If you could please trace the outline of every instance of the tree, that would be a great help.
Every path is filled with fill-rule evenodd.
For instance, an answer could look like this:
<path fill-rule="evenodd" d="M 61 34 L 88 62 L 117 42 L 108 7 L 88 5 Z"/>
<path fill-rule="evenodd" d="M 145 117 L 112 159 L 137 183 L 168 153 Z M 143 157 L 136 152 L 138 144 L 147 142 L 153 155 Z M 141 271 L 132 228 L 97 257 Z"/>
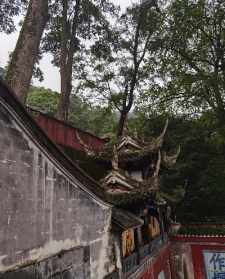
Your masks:
<path fill-rule="evenodd" d="M 173 0 L 168 8 L 167 22 L 165 26 L 163 50 L 164 54 L 160 60 L 160 65 L 159 69 L 163 82 L 160 89 L 160 95 L 156 92 L 159 103 L 164 103 L 168 104 L 172 107 L 180 107 L 177 109 L 184 112 L 191 109 L 198 114 L 208 110 L 212 110 L 218 121 L 218 126 L 224 130 L 225 116 L 225 20 L 225 2 L 218 0 L 213 1 L 209 0 L 187 1 Z"/>
<path fill-rule="evenodd" d="M 86 45 L 91 43 L 95 36 L 101 36 L 104 29 L 107 29 L 108 23 L 106 19 L 106 14 L 114 11 L 114 7 L 106 0 L 102 1 L 98 0 L 93 1 L 87 0 L 63 0 L 55 2 L 51 9 L 51 19 L 49 23 L 47 32 L 43 42 L 43 51 L 49 51 L 54 55 L 53 63 L 60 68 L 61 86 L 61 95 L 58 108 L 57 117 L 63 120 L 68 120 L 69 102 L 72 89 L 72 78 L 73 68 L 75 64 L 80 62 L 79 57 L 80 53 L 84 51 Z"/>
<path fill-rule="evenodd" d="M 15 27 L 13 19 L 16 16 L 20 14 L 20 13 L 26 5 L 27 0 L 10 0 L 12 1 L 5 0 L 1 0 L 0 5 L 0 32 L 4 32 L 8 34 L 14 31 L 15 31 Z"/>
<path fill-rule="evenodd" d="M 32 86 L 29 91 L 27 98 L 27 105 L 32 108 L 38 111 L 40 111 L 49 115 L 53 116 L 56 114 L 59 100 L 59 93 L 42 87 L 36 87 Z"/>
<path fill-rule="evenodd" d="M 203 220 L 207 218 L 217 217 L 224 218 L 224 213 L 225 207 L 224 203 L 225 195 L 224 182 L 225 176 L 224 165 L 225 161 L 223 148 L 224 144 L 224 139 L 216 130 L 213 113 L 204 112 L 201 116 L 192 118 L 181 115 L 169 114 L 158 110 L 158 114 L 149 114 L 149 112 L 144 113 L 139 106 L 139 110 L 133 112 L 133 116 L 129 121 L 129 128 L 136 129 L 138 133 L 147 141 L 152 137 L 156 137 L 160 133 L 160 129 L 164 124 L 166 119 L 169 119 L 169 125 L 164 140 L 164 147 L 167 152 L 176 150 L 179 145 L 181 146 L 181 151 L 177 162 L 173 169 L 164 170 L 161 179 L 161 188 L 164 198 L 170 201 L 179 222 L 183 223 Z M 185 192 L 185 194 L 180 202 L 177 203 L 176 200 L 170 199 L 179 196 Z"/>
<path fill-rule="evenodd" d="M 0 68 L 0 78 L 3 79 L 4 79 L 5 69 L 1 67 Z"/>
<path fill-rule="evenodd" d="M 33 72 L 35 63 L 38 57 L 40 41 L 48 18 L 48 0 L 30 0 L 25 18 L 19 36 L 16 46 L 11 58 L 7 71 L 6 76 L 6 80 L 9 85 L 14 91 L 20 100 L 25 103 Z"/>
<path fill-rule="evenodd" d="M 88 103 L 77 96 L 73 95 L 71 97 L 69 113 L 68 114 L 68 122 L 76 127 L 86 131 L 92 132 L 94 134 L 100 136 L 104 136 L 108 134 L 112 134 L 115 130 L 116 124 L 116 118 L 110 107 L 100 107 L 97 105 L 93 106 Z M 52 116 L 56 116 L 59 101 L 60 97 L 60 93 L 41 87 L 31 87 L 28 94 L 27 101 L 27 105 L 32 108 Z"/>
<path fill-rule="evenodd" d="M 118 18 L 117 22 L 114 27 L 110 37 L 97 42 L 92 48 L 93 57 L 91 63 L 88 67 L 93 69 L 90 74 L 86 76 L 86 79 L 81 88 L 90 88 L 91 96 L 95 90 L 97 98 L 101 97 L 108 102 L 113 104 L 120 113 L 120 117 L 117 132 L 118 138 L 122 135 L 126 120 L 135 100 L 140 92 L 147 87 L 154 73 L 154 66 L 156 62 L 154 58 L 155 53 L 160 42 L 159 37 L 162 18 L 157 6 L 153 6 L 151 0 L 148 6 L 133 6 Z M 88 73 L 88 69 L 84 71 Z"/>

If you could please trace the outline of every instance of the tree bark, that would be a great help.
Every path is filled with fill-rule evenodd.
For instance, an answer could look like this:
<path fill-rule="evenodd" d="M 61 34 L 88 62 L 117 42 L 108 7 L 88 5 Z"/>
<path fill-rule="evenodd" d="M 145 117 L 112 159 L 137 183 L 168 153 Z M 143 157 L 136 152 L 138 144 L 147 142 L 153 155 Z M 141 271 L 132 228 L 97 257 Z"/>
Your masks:
<path fill-rule="evenodd" d="M 122 137 L 124 133 L 124 127 L 126 123 L 128 115 L 128 112 L 124 111 L 121 111 L 120 113 L 120 117 L 118 126 L 117 135 L 118 138 Z"/>
<path fill-rule="evenodd" d="M 78 24 L 78 19 L 80 8 L 80 0 L 77 0 L 71 28 L 71 32 L 68 32 L 67 9 L 68 11 L 68 0 L 63 0 L 63 13 L 62 15 L 63 21 L 61 37 L 61 45 L 60 66 L 61 88 L 61 93 L 58 106 L 57 114 L 57 118 L 64 121 L 68 120 L 70 100 L 70 97 L 72 89 L 72 73 L 73 69 L 74 55 L 76 47 L 76 36 Z"/>
<path fill-rule="evenodd" d="M 145 42 L 144 48 L 139 59 L 138 56 L 139 50 L 138 50 L 140 42 L 139 43 L 140 33 L 141 24 L 142 12 L 142 6 L 141 8 L 138 21 L 135 32 L 134 45 L 132 53 L 133 59 L 133 67 L 132 74 L 130 78 L 130 81 L 125 82 L 125 89 L 124 93 L 122 109 L 120 111 L 120 118 L 117 131 L 117 136 L 118 138 L 122 136 L 123 136 L 124 130 L 125 125 L 128 117 L 128 115 L 133 105 L 134 99 L 134 91 L 138 81 L 138 74 L 141 62 L 142 62 L 145 56 L 147 48 L 151 34 L 148 35 Z"/>
<path fill-rule="evenodd" d="M 25 103 L 31 80 L 35 63 L 38 55 L 41 38 L 46 24 L 48 19 L 48 0 L 30 0 L 28 8 L 24 22 L 20 32 L 18 40 L 9 65 L 8 70 L 6 74 L 6 80 L 8 84 L 13 90 L 20 100 Z"/>
<path fill-rule="evenodd" d="M 68 57 L 67 59 L 67 63 L 66 63 L 60 66 L 61 87 L 61 93 L 59 101 L 57 114 L 57 118 L 61 120 L 66 121 L 68 120 L 69 110 L 70 101 L 70 97 L 72 89 L 72 73 L 73 61 L 73 57 Z"/>

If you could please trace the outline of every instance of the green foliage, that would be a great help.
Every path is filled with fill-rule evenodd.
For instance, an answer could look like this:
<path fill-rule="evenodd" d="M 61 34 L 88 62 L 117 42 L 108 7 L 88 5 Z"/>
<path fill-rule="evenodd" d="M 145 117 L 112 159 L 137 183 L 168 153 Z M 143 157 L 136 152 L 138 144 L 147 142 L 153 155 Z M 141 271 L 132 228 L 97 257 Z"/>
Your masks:
<path fill-rule="evenodd" d="M 148 88 L 150 83 L 153 83 L 157 62 L 155 59 L 155 54 L 158 49 L 160 44 L 159 40 L 161 29 L 162 16 L 154 5 L 144 8 L 139 5 L 133 5 L 127 9 L 125 13 L 118 16 L 116 23 L 111 28 L 109 34 L 98 41 L 91 48 L 91 54 L 90 59 L 83 69 L 85 78 L 80 80 L 80 88 L 88 98 L 94 102 L 98 101 L 102 103 L 108 102 L 120 112 L 129 112 L 135 101 L 144 89 Z"/>
<path fill-rule="evenodd" d="M 32 87 L 28 95 L 27 101 L 27 105 L 39 111 L 50 114 L 50 115 L 54 116 L 57 110 L 58 103 L 59 99 L 59 94 L 49 89 L 46 89 L 42 87 Z"/>
<path fill-rule="evenodd" d="M 50 52 L 53 56 L 53 64 L 60 67 L 61 50 L 64 46 L 68 51 L 72 51 L 72 56 L 76 62 L 74 66 L 77 75 L 79 76 L 79 71 L 77 71 L 80 65 L 86 60 L 85 56 L 89 50 L 90 46 L 94 44 L 96 40 L 102 39 L 102 37 L 107 36 L 107 32 L 109 27 L 109 24 L 106 17 L 113 14 L 115 10 L 114 4 L 107 0 L 102 1 L 98 0 L 64 0 L 62 1 L 54 1 L 50 6 L 50 19 L 47 26 L 45 35 L 42 44 L 42 52 Z M 63 13 L 63 8 L 64 4 L 67 7 L 65 16 Z M 67 27 L 63 26 L 65 20 L 67 25 Z M 108 47 L 105 44 L 104 48 Z"/>
<path fill-rule="evenodd" d="M 86 131 L 92 132 L 94 134 L 101 136 L 105 136 L 110 135 L 115 132 L 116 126 L 116 117 L 114 113 L 108 108 L 97 106 L 92 106 L 86 102 L 81 100 L 78 96 L 72 95 L 71 98 L 69 116 L 69 122 L 76 127 Z M 33 108 L 37 110 L 48 114 L 52 116 L 56 116 L 58 104 L 60 94 L 51 90 L 40 87 L 32 87 L 28 95 L 27 104 Z"/>
<path fill-rule="evenodd" d="M 13 32 L 15 29 L 14 20 L 13 20 L 15 16 L 19 15 L 23 9 L 26 5 L 27 4 L 27 0 L 1 0 L 0 3 L 0 32 L 4 32 L 8 34 Z"/>
<path fill-rule="evenodd" d="M 70 103 L 69 121 L 77 127 L 84 130 L 91 132 L 99 136 L 105 136 L 110 135 L 115 132 L 116 126 L 116 116 L 110 108 L 98 106 L 98 105 L 93 106 L 82 100 L 78 97 L 74 95 L 72 95 Z"/>
<path fill-rule="evenodd" d="M 162 196 L 170 202 L 176 211 L 177 219 L 182 222 L 202 219 L 206 217 L 223 216 L 225 211 L 225 187 L 224 189 L 225 174 L 224 165 L 225 167 L 224 146 L 224 139 L 217 130 L 215 122 L 214 114 L 207 112 L 198 118 L 185 118 L 182 116 L 177 116 L 166 114 L 156 115 L 148 115 L 138 111 L 130 121 L 130 127 L 137 130 L 138 134 L 147 140 L 154 136 L 159 135 L 167 117 L 169 120 L 169 124 L 165 139 L 165 146 L 167 150 L 176 150 L 179 144 L 181 147 L 181 153 L 174 169 L 165 171 L 162 180 Z"/>
<path fill-rule="evenodd" d="M 225 5 L 225 1 L 217 1 L 203 0 L 193 1 L 174 0 L 169 3 L 166 13 L 167 14 L 164 25 L 162 36 L 162 52 L 158 58 L 158 69 L 161 81 L 160 86 L 154 86 L 146 92 L 145 101 L 149 96 L 149 106 L 156 103 L 159 110 L 163 108 L 174 112 L 192 115 L 198 115 L 210 109 L 216 117 L 218 126 L 224 126 L 225 112 L 224 102 L 225 82 L 225 62 L 224 58 L 225 54 L 225 18 L 224 13 Z"/>

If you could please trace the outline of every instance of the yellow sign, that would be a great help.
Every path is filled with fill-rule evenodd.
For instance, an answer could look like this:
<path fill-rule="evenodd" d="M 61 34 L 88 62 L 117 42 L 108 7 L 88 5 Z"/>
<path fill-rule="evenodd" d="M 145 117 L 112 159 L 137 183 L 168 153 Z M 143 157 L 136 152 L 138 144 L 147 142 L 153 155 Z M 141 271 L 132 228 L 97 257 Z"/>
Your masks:
<path fill-rule="evenodd" d="M 155 238 L 156 236 L 160 235 L 160 226 L 158 221 L 156 217 L 151 216 L 150 218 L 149 225 L 149 233 L 151 238 Z"/>
<path fill-rule="evenodd" d="M 133 229 L 131 229 L 124 231 L 122 234 L 122 247 L 123 257 L 129 256 L 133 252 L 135 248 L 134 237 L 134 233 Z"/>

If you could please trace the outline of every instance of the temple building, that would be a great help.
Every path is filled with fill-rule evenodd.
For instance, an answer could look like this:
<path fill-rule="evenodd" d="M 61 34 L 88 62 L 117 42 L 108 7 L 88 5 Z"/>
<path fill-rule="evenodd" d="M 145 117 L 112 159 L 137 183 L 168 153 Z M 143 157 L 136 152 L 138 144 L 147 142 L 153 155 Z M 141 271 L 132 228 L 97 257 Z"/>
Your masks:
<path fill-rule="evenodd" d="M 163 149 L 164 138 L 168 127 L 168 121 L 166 121 L 165 126 L 159 136 L 148 142 L 141 141 L 136 137 L 131 137 L 126 127 L 122 137 L 117 140 L 113 145 L 109 143 L 104 146 L 101 151 L 96 152 L 90 149 L 77 132 L 77 137 L 83 146 L 87 156 L 92 158 L 101 166 L 109 167 L 106 173 L 99 182 L 108 200 L 113 204 L 117 217 L 121 220 L 119 226 L 113 232 L 115 238 L 119 247 L 120 255 L 117 261 L 121 261 L 122 271 L 121 269 L 122 278 L 126 278 L 143 267 L 143 264 L 162 248 L 166 246 L 170 220 L 170 209 L 165 199 L 160 196 L 160 186 L 161 176 L 164 170 L 172 168 L 176 162 L 180 152 L 180 147 L 175 154 L 168 156 Z M 135 216 L 137 221 L 132 223 L 128 219 Z M 117 227 L 116 222 L 113 227 Z M 131 223 L 128 228 L 127 223 Z M 167 270 L 165 274 L 171 272 Z"/>
<path fill-rule="evenodd" d="M 36 112 L 33 119 L 8 88 L 0 82 L 0 206 L 1 210 L 0 223 L 0 278 L 5 279 L 19 278 L 24 279 L 70 278 L 83 279 L 149 278 L 156 279 L 171 279 L 170 250 L 168 235 L 170 219 L 170 210 L 166 201 L 161 194 L 161 177 L 163 172 L 174 165 L 179 154 L 179 149 L 173 156 L 168 156 L 164 149 L 164 139 L 168 125 L 168 121 L 158 137 L 146 142 L 130 135 L 128 129 L 116 143 L 112 144 L 57 120 Z M 84 166 L 85 172 L 79 167 Z"/>

